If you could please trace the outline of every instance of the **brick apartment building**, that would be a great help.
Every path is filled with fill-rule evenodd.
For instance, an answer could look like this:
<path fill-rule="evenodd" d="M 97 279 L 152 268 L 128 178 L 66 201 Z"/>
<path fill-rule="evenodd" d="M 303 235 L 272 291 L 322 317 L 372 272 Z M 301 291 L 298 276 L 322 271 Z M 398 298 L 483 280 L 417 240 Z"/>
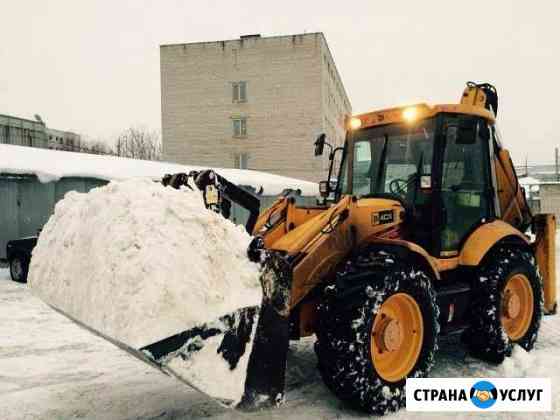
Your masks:
<path fill-rule="evenodd" d="M 317 135 L 324 132 L 331 143 L 342 144 L 344 139 L 344 117 L 351 112 L 351 106 L 323 33 L 311 33 L 298 35 L 266 37 L 248 35 L 234 40 L 166 45 L 160 46 L 163 151 L 165 160 L 186 164 L 205 166 L 247 168 L 314 181 L 324 179 L 328 168 L 326 157 L 316 159 L 313 155 L 313 142 Z"/>

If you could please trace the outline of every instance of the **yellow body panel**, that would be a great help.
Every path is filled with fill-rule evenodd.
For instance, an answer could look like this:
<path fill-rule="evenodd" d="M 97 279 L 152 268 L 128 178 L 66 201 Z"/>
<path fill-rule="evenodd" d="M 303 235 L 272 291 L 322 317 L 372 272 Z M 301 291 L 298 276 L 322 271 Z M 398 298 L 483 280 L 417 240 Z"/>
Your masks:
<path fill-rule="evenodd" d="M 482 225 L 471 234 L 464 244 L 459 256 L 459 264 L 467 266 L 477 266 L 489 250 L 500 240 L 508 236 L 514 236 L 519 238 L 529 244 L 527 237 L 512 226 L 500 220 Z"/>
<path fill-rule="evenodd" d="M 286 211 L 289 203 L 289 199 L 285 197 L 280 197 L 267 209 L 262 213 L 259 216 L 256 222 L 253 231 L 253 235 L 257 234 L 265 229 L 267 223 L 278 217 L 279 220 L 285 220 Z"/>
<path fill-rule="evenodd" d="M 333 224 L 342 211 L 347 208 L 351 200 L 351 196 L 346 196 L 335 205 L 323 212 L 319 212 L 304 223 L 296 228 L 289 231 L 277 241 L 272 244 L 271 249 L 279 251 L 285 251 L 290 255 L 294 255 L 300 252 L 314 240 L 316 240 L 319 234 L 330 219 Z"/>
<path fill-rule="evenodd" d="M 321 208 L 297 207 L 294 200 L 287 197 L 281 197 L 259 216 L 253 230 L 254 235 L 266 231 L 266 235 L 264 235 L 265 247 L 269 249 L 273 248 L 273 244 L 280 240 L 288 232 L 300 226 L 311 219 L 327 210 L 327 207 Z M 267 224 L 272 226 L 267 228 Z"/>
<path fill-rule="evenodd" d="M 368 243 L 382 243 L 404 247 L 425 259 L 435 278 L 439 278 L 437 260 L 433 258 L 421 247 L 416 244 L 398 238 L 399 228 L 402 222 L 403 206 L 397 201 L 388 199 L 370 198 L 355 200 L 349 195 L 327 210 L 299 208 L 292 203 L 287 205 L 286 214 L 289 222 L 280 223 L 264 236 L 268 249 L 285 252 L 289 255 L 298 258 L 293 273 L 291 307 L 295 306 L 318 284 L 335 275 L 335 268 L 351 251 Z M 292 222 L 294 226 L 292 229 L 287 228 Z M 389 216 L 386 221 L 380 215 Z"/>
<path fill-rule="evenodd" d="M 519 185 L 512 160 L 509 153 L 506 149 L 501 149 L 495 158 L 494 163 L 498 188 L 497 193 L 501 211 L 501 219 L 506 222 L 513 225 L 527 224 L 530 218 L 530 214 L 523 190 Z"/>
<path fill-rule="evenodd" d="M 432 274 L 435 279 L 440 279 L 440 271 L 446 271 L 439 268 L 439 260 L 429 255 L 427 251 L 419 245 L 412 242 L 401 239 L 391 239 L 377 238 L 371 240 L 372 243 L 376 243 L 390 245 L 394 245 L 401 246 L 406 248 L 425 259 L 432 271 L 431 275 Z"/>
<path fill-rule="evenodd" d="M 322 207 L 313 208 L 307 207 L 299 207 L 292 205 L 288 207 L 286 224 L 288 230 L 292 230 L 300 226 L 312 218 L 324 212 L 328 207 Z"/>
<path fill-rule="evenodd" d="M 534 220 L 536 229 L 536 239 L 534 245 L 536 257 L 540 272 L 543 278 L 544 294 L 544 304 L 546 313 L 555 313 L 557 304 L 556 299 L 556 269 L 555 252 L 556 222 L 554 214 L 539 214 L 534 216 Z"/>

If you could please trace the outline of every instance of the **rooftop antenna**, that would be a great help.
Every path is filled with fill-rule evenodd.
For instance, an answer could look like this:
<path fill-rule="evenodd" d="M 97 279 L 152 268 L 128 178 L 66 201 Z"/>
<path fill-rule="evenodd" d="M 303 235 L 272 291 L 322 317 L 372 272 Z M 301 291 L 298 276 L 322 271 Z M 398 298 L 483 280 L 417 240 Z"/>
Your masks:
<path fill-rule="evenodd" d="M 34 114 L 34 116 L 35 120 L 42 124 L 42 125 L 46 125 L 45 124 L 43 120 L 39 114 Z"/>

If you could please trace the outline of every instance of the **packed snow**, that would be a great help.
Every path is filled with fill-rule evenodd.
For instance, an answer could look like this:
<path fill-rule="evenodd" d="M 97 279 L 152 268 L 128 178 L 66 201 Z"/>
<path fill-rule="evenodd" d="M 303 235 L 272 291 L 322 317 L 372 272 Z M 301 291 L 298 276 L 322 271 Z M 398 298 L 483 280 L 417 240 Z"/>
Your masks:
<path fill-rule="evenodd" d="M 224 408 L 211 399 L 154 369 L 150 368 L 102 339 L 79 327 L 51 309 L 31 294 L 27 286 L 9 281 L 8 269 L 0 269 L 0 418 L 13 420 L 24 419 L 50 420 L 54 418 L 182 420 L 202 418 L 216 420 L 243 419 L 247 418 L 281 420 L 289 419 L 343 419 L 372 418 L 343 404 L 325 387 L 317 371 L 312 338 L 291 343 L 288 358 L 286 403 L 278 409 L 248 415 Z M 553 413 L 484 413 L 484 419 L 536 419 L 557 419 L 560 408 L 560 325 L 558 315 L 544 317 L 535 349 L 528 353 L 516 346 L 512 356 L 500 366 L 494 366 L 469 357 L 458 340 L 448 339 L 442 340 L 431 377 L 552 377 Z M 385 417 L 390 420 L 411 419 L 480 419 L 480 413 L 411 413 L 403 410 Z"/>
<path fill-rule="evenodd" d="M 91 419 L 187 419 L 204 417 L 208 413 L 220 413 L 224 410 L 209 398 L 157 370 L 150 368 L 108 342 L 79 327 L 43 303 L 31 294 L 27 286 L 9 281 L 9 270 L 0 268 L 0 389 L 0 420 L 38 419 L 44 420 Z"/>
<path fill-rule="evenodd" d="M 318 196 L 318 185 L 315 183 L 258 171 L 181 165 L 172 163 L 138 160 L 119 157 L 51 150 L 28 147 L 0 144 L 0 173 L 13 174 L 34 174 L 44 183 L 58 180 L 62 177 L 91 177 L 109 181 L 143 177 L 159 180 L 166 174 L 182 172 L 188 173 L 193 170 L 213 169 L 218 173 L 235 184 L 251 186 L 258 191 L 262 188 L 264 195 L 274 196 L 280 194 L 285 188 L 301 189 L 303 196 Z"/>
<path fill-rule="evenodd" d="M 244 355 L 239 361 L 235 369 L 231 370 L 228 362 L 218 355 L 218 351 L 223 339 L 223 335 L 217 335 L 205 341 L 203 348 L 186 358 L 179 356 L 171 358 L 165 368 L 178 377 L 196 386 L 196 388 L 217 399 L 230 405 L 235 405 L 241 401 L 245 388 L 249 358 L 253 345 L 252 340 L 248 344 Z M 254 338 L 256 331 L 257 323 L 254 323 L 251 336 Z"/>
<path fill-rule="evenodd" d="M 56 206 L 54 214 L 45 226 L 34 249 L 29 275 L 29 283 L 33 291 L 46 302 L 105 335 L 116 338 L 136 349 L 180 332 L 186 329 L 215 319 L 238 308 L 260 304 L 261 296 L 257 265 L 247 259 L 246 250 L 251 237 L 243 229 L 204 207 L 201 193 L 197 190 L 167 188 L 148 180 L 137 179 L 120 182 L 114 182 L 86 193 L 70 192 Z"/>

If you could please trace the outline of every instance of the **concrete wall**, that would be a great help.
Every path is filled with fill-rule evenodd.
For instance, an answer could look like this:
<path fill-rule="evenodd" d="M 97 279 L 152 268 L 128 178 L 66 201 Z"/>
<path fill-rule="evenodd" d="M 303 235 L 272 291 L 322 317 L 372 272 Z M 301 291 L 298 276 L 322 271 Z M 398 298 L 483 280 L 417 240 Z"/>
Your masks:
<path fill-rule="evenodd" d="M 552 213 L 556 215 L 557 222 L 560 222 L 560 183 L 545 183 L 540 185 L 540 189 L 539 193 L 540 199 L 540 213 Z"/>
<path fill-rule="evenodd" d="M 160 46 L 163 150 L 165 160 L 186 164 L 220 167 L 236 167 L 242 154 L 246 159 L 248 168 L 314 181 L 324 179 L 326 171 L 325 159 L 313 157 L 313 142 L 318 134 L 325 131 L 332 142 L 341 144 L 344 136 L 343 122 L 345 114 L 351 113 L 350 105 L 323 34 L 311 34 L 265 38 L 255 37 L 226 41 Z M 233 101 L 233 85 L 237 82 L 247 82 L 247 102 Z M 233 122 L 237 118 L 245 118 L 247 122 L 247 134 L 241 138 L 234 137 Z"/>

